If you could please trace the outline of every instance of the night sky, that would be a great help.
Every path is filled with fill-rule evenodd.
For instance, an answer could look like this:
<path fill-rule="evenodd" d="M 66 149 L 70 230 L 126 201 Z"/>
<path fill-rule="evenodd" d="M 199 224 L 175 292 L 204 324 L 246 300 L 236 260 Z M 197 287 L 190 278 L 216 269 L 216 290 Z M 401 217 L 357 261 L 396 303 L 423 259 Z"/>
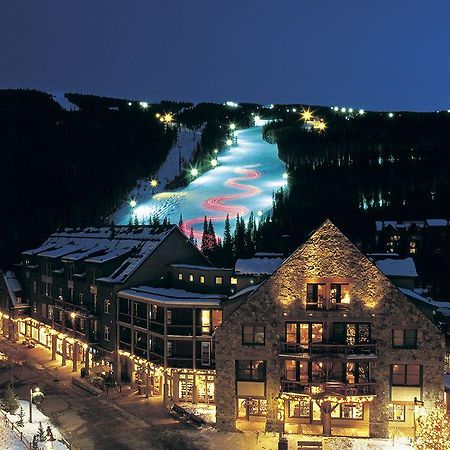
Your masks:
<path fill-rule="evenodd" d="M 450 2 L 429 0 L 328 0 L 222 0 L 142 0 L 36 1 L 0 0 L 0 88 L 26 87 L 58 92 L 73 91 L 153 101 L 164 99 L 199 101 L 243 101 L 263 103 L 303 103 L 352 106 L 356 108 L 433 110 L 450 108 Z"/>

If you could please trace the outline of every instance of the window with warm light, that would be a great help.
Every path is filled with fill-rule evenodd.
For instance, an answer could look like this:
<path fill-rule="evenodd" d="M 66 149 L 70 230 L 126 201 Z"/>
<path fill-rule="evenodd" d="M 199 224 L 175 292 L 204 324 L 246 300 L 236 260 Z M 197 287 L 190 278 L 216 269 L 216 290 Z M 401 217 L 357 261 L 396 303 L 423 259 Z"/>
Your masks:
<path fill-rule="evenodd" d="M 332 304 L 350 304 L 350 289 L 349 284 L 345 284 L 331 283 L 330 288 L 330 300 Z"/>
<path fill-rule="evenodd" d="M 251 360 L 236 360 L 236 381 L 265 381 L 266 377 L 266 361 L 257 360 L 259 361 Z"/>
<path fill-rule="evenodd" d="M 231 277 L 230 280 L 230 284 L 233 285 L 237 285 L 238 283 L 238 279 L 235 277 Z"/>
<path fill-rule="evenodd" d="M 178 273 L 178 280 L 181 281 L 183 280 L 183 274 L 182 273 Z"/>
<path fill-rule="evenodd" d="M 311 405 L 309 400 L 290 400 L 289 403 L 289 417 L 304 418 L 309 418 L 311 413 Z"/>
<path fill-rule="evenodd" d="M 421 386 L 421 366 L 416 364 L 396 364 L 391 366 L 391 384 L 394 386 Z"/>
<path fill-rule="evenodd" d="M 193 274 L 189 274 L 189 282 L 194 282 L 194 275 Z"/>
<path fill-rule="evenodd" d="M 388 411 L 389 409 L 389 421 L 398 422 L 405 422 L 405 405 L 403 404 L 389 404 Z"/>
<path fill-rule="evenodd" d="M 205 334 L 209 333 L 210 332 L 211 320 L 211 310 L 201 310 L 201 319 L 202 333 Z"/>
<path fill-rule="evenodd" d="M 205 276 L 201 275 L 199 277 L 199 282 L 202 284 L 206 283 L 205 282 Z"/>
<path fill-rule="evenodd" d="M 215 284 L 220 285 L 223 283 L 223 277 L 221 276 L 216 276 L 215 279 Z"/>
<path fill-rule="evenodd" d="M 325 295 L 326 285 L 323 283 L 307 283 L 307 306 L 315 308 L 324 308 Z"/>
<path fill-rule="evenodd" d="M 212 310 L 212 325 L 214 329 L 215 329 L 222 324 L 222 310 Z"/>

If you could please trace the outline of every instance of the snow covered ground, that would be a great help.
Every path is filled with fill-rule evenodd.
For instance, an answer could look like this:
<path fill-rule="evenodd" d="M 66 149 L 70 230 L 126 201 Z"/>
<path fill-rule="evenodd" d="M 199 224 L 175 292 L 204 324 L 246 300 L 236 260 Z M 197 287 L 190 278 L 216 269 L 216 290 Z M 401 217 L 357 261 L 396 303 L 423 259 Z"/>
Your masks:
<path fill-rule="evenodd" d="M 39 423 L 40 421 L 45 432 L 48 426 L 50 426 L 53 436 L 56 439 L 53 443 L 51 447 L 49 447 L 50 443 L 48 441 L 41 443 L 39 448 L 45 449 L 50 448 L 57 450 L 66 450 L 69 448 L 62 441 L 62 436 L 56 427 L 51 422 L 47 416 L 46 416 L 33 405 L 32 416 L 33 423 L 29 423 L 29 402 L 24 400 L 19 400 L 19 403 L 25 413 L 24 420 L 24 427 L 20 428 L 24 436 L 29 442 L 33 442 L 33 436 L 38 433 Z M 3 421 L 0 427 L 0 449 L 23 449 L 24 447 L 19 438 L 12 430 L 7 430 L 3 429 Z M 14 423 L 18 422 L 20 418 L 18 414 L 20 410 L 16 410 L 16 414 L 6 414 L 9 420 Z M 3 442 L 7 442 L 8 446 L 4 446 Z"/>
<path fill-rule="evenodd" d="M 79 110 L 78 106 L 72 103 L 64 96 L 66 94 L 59 92 L 55 93 L 51 93 L 51 94 L 56 102 L 59 103 L 62 108 L 69 111 L 75 111 Z"/>
<path fill-rule="evenodd" d="M 278 157 L 277 146 L 263 140 L 261 135 L 262 127 L 254 127 L 235 132 L 238 140 L 237 145 L 227 149 L 223 149 L 218 157 L 219 166 L 193 179 L 187 187 L 169 192 L 160 192 L 153 196 L 150 188 L 136 190 L 133 194 L 138 206 L 132 208 L 127 204 L 122 205 L 112 217 L 116 224 L 127 224 L 131 215 L 136 215 L 139 221 L 147 220 L 149 216 L 157 214 L 161 220 L 167 216 L 172 223 L 177 223 L 182 213 L 186 232 L 193 227 L 198 238 L 201 234 L 203 219 L 205 215 L 214 222 L 216 234 L 223 235 L 224 221 L 227 212 L 233 220 L 237 213 L 247 218 L 251 211 L 263 213 L 272 207 L 272 192 L 287 184 L 283 176 L 286 166 Z"/>

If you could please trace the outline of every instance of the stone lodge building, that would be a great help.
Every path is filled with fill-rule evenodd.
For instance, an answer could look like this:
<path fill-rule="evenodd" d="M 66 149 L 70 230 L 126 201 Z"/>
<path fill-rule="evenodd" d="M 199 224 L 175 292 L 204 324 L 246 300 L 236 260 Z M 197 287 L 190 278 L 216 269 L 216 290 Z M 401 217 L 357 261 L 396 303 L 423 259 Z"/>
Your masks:
<path fill-rule="evenodd" d="M 282 432 L 387 437 L 391 428 L 400 428 L 412 434 L 418 404 L 432 409 L 436 400 L 444 400 L 443 382 L 445 347 L 444 336 L 436 326 L 398 290 L 378 268 L 349 241 L 330 221 L 326 222 L 247 298 L 229 310 L 224 306 L 224 323 L 216 330 L 216 423 L 219 430 L 244 429 L 249 421 L 258 422 L 262 429 Z"/>

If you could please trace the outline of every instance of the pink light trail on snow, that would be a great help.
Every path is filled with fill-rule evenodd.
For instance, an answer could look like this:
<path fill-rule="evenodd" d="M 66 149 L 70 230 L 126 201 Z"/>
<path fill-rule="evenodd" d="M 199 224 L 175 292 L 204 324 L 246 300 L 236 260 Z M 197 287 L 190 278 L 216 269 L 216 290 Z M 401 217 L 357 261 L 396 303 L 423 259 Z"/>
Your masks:
<path fill-rule="evenodd" d="M 206 199 L 203 204 L 207 218 L 213 222 L 225 220 L 228 213 L 231 219 L 238 214 L 241 216 L 249 212 L 247 207 L 240 205 L 228 205 L 223 203 L 226 202 L 255 196 L 261 193 L 261 189 L 255 186 L 239 183 L 240 181 L 256 179 L 261 176 L 260 171 L 242 168 L 237 168 L 236 172 L 245 176 L 236 177 L 228 179 L 225 183 L 226 186 L 244 191 L 234 194 L 217 196 Z M 183 223 L 182 230 L 189 237 L 191 228 L 198 224 L 203 224 L 204 217 L 197 217 Z M 198 231 L 194 229 L 194 237 L 200 242 L 202 235 L 202 231 Z M 224 213 L 222 215 L 208 216 L 207 211 L 219 211 Z"/>

